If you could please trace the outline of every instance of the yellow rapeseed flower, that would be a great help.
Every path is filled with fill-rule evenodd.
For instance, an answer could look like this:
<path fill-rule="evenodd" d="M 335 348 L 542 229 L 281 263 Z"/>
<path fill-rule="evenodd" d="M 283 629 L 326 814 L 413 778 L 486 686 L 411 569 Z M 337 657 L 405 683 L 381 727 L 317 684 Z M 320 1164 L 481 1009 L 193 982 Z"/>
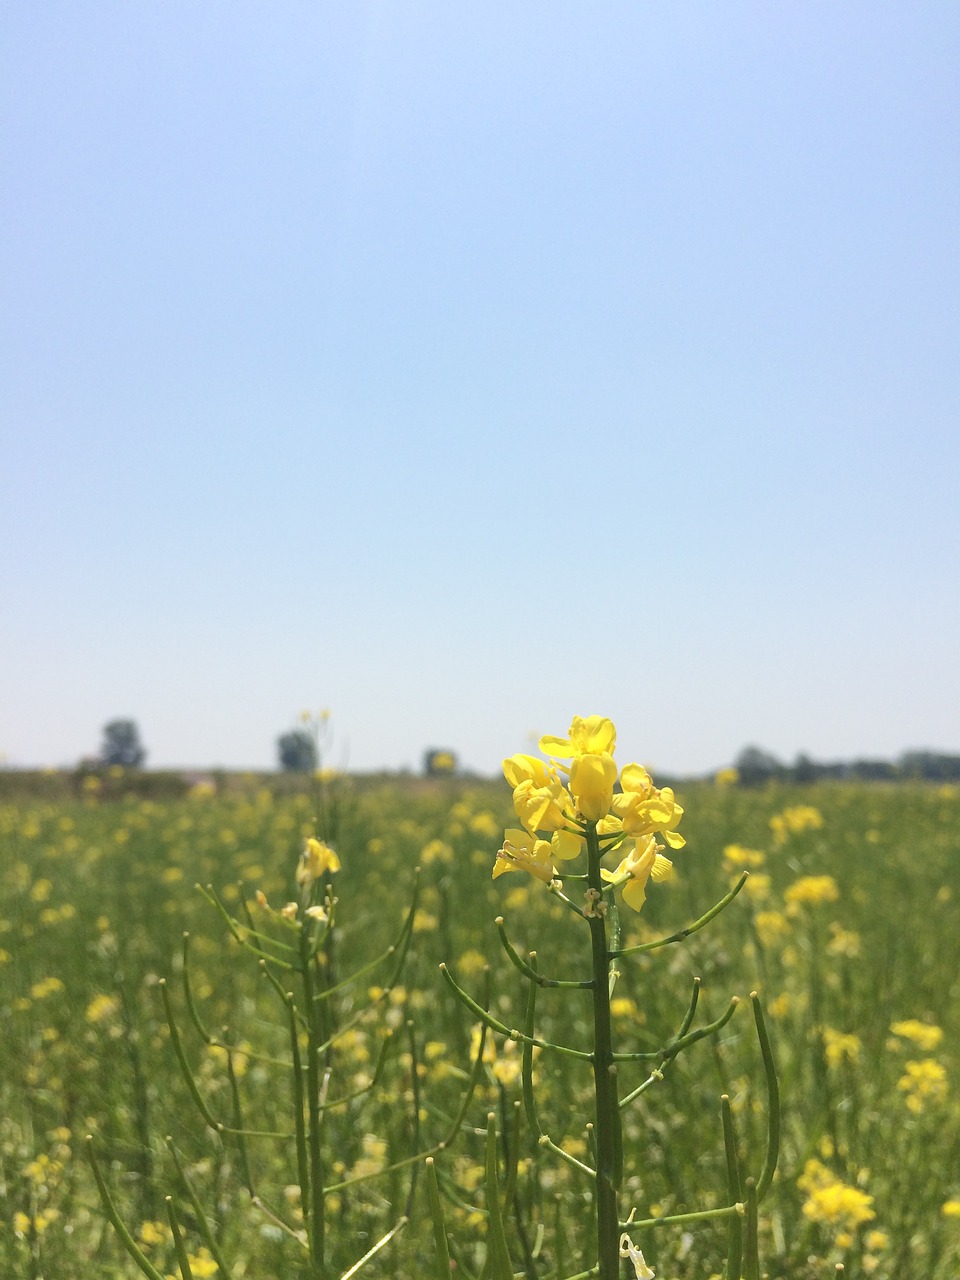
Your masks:
<path fill-rule="evenodd" d="M 147 1220 L 142 1223 L 137 1233 L 138 1239 L 141 1245 L 148 1248 L 155 1245 L 164 1244 L 173 1237 L 168 1223 L 158 1220 Z"/>
<path fill-rule="evenodd" d="M 831 922 L 829 927 L 831 935 L 826 947 L 827 954 L 833 956 L 842 956 L 848 958 L 855 958 L 859 956 L 861 941 L 859 933 L 855 931 L 846 929 L 838 922 Z"/>
<path fill-rule="evenodd" d="M 561 759 L 568 759 L 583 755 L 612 755 L 615 749 L 616 739 L 616 729 L 608 718 L 593 715 L 585 718 L 574 715 L 567 738 L 544 735 L 539 740 L 539 748 L 544 754 Z"/>
<path fill-rule="evenodd" d="M 610 809 L 613 798 L 613 790 L 617 777 L 617 767 L 610 753 L 581 753 L 571 762 L 569 788 L 576 802 L 578 813 L 585 818 L 598 821 L 606 816 Z"/>
<path fill-rule="evenodd" d="M 625 833 L 631 836 L 641 836 L 655 832 L 662 835 L 667 845 L 675 849 L 683 847 L 686 841 L 676 830 L 683 815 L 683 808 L 677 803 L 672 788 L 656 789 L 646 769 L 636 763 L 623 766 L 620 777 L 622 793 L 614 797 L 611 806 L 614 813 L 621 819 Z"/>
<path fill-rule="evenodd" d="M 819 810 L 812 806 L 800 805 L 786 808 L 781 814 L 772 816 L 769 823 L 777 844 L 783 844 L 791 834 L 799 834 L 807 830 L 817 830 L 823 827 L 823 818 Z"/>
<path fill-rule="evenodd" d="M 420 854 L 420 863 L 425 866 L 437 862 L 450 863 L 453 859 L 453 848 L 447 843 L 438 839 L 433 839 L 422 848 Z"/>
<path fill-rule="evenodd" d="M 655 837 L 651 835 L 636 844 L 612 873 L 601 867 L 601 876 L 609 882 L 622 885 L 623 902 L 639 913 L 645 901 L 647 880 L 651 879 L 656 883 L 665 881 L 670 877 L 673 866 L 670 860 L 658 853 L 662 847 L 656 843 Z"/>
<path fill-rule="evenodd" d="M 207 1280 L 217 1274 L 220 1268 L 205 1246 L 200 1246 L 197 1253 L 187 1255 L 191 1271 L 196 1280 Z"/>
<path fill-rule="evenodd" d="M 551 843 L 540 839 L 521 829 L 506 829 L 504 843 L 498 852 L 492 875 L 494 879 L 505 873 L 518 870 L 524 870 L 546 884 L 554 878 L 553 849 Z"/>
<path fill-rule="evenodd" d="M 502 761 L 503 773 L 509 785 L 515 789 L 523 782 L 531 782 L 536 787 L 544 787 L 556 778 L 556 772 L 545 762 L 536 757 L 525 754 L 516 754 Z"/>
<path fill-rule="evenodd" d="M 943 1037 L 942 1028 L 935 1024 L 927 1023 L 914 1019 L 908 1019 L 891 1024 L 890 1030 L 893 1035 L 900 1038 L 909 1040 L 924 1052 L 931 1052 L 938 1047 Z"/>
<path fill-rule="evenodd" d="M 858 1188 L 843 1182 L 818 1160 L 812 1158 L 806 1162 L 803 1173 L 797 1180 L 797 1187 L 808 1195 L 802 1207 L 803 1214 L 809 1221 L 830 1224 L 840 1230 L 854 1231 L 857 1227 L 875 1217 L 872 1207 L 873 1197 Z"/>
<path fill-rule="evenodd" d="M 303 887 L 308 887 L 326 873 L 334 873 L 340 870 L 340 862 L 336 853 L 325 843 L 313 837 L 308 837 L 305 842 L 305 848 L 300 858 L 296 873 L 296 883 Z"/>
<path fill-rule="evenodd" d="M 726 872 L 738 872 L 744 869 L 756 869 L 763 866 L 766 860 L 766 855 L 762 851 L 733 844 L 725 847 L 723 851 L 723 867 Z"/>
<path fill-rule="evenodd" d="M 828 1065 L 835 1067 L 845 1060 L 855 1064 L 859 1060 L 862 1050 L 862 1042 L 857 1035 L 850 1033 L 843 1033 L 829 1027 L 823 1027 L 821 1033 L 824 1044 L 824 1055 Z"/>
<path fill-rule="evenodd" d="M 57 977 L 47 977 L 32 985 L 30 989 L 30 995 L 35 1000 L 41 1000 L 53 994 L 61 992 L 65 990 L 64 982 Z"/>
<path fill-rule="evenodd" d="M 904 1073 L 896 1085 L 906 1096 L 906 1105 L 915 1115 L 925 1110 L 928 1104 L 938 1105 L 946 1099 L 948 1088 L 946 1069 L 934 1059 L 907 1061 L 904 1065 Z"/>
<path fill-rule="evenodd" d="M 522 780 L 514 789 L 513 800 L 515 812 L 528 832 L 532 834 L 538 831 L 554 832 L 564 828 L 568 822 L 568 813 L 573 811 L 573 801 L 557 776 L 553 775 L 544 785 L 537 785 L 533 779 Z"/>
<path fill-rule="evenodd" d="M 88 1022 L 95 1024 L 105 1021 L 114 1016 L 120 1009 L 120 1000 L 115 996 L 99 994 L 90 1001 L 86 1009 L 85 1017 Z"/>
<path fill-rule="evenodd" d="M 791 926 L 790 922 L 784 914 L 778 911 L 759 911 L 754 918 L 754 923 L 761 943 L 766 946 L 770 946 L 774 944 L 790 932 Z"/>
<path fill-rule="evenodd" d="M 817 905 L 837 901 L 840 895 L 838 885 L 832 876 L 825 875 L 799 877 L 784 893 L 784 898 L 788 906 L 796 908 L 802 905 Z"/>

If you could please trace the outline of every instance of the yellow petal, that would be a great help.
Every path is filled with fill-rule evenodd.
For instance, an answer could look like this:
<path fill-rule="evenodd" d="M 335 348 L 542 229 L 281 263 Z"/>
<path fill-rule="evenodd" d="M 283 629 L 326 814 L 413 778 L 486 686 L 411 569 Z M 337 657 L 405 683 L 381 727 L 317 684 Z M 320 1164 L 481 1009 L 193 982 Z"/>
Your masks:
<path fill-rule="evenodd" d="M 651 868 L 650 877 L 654 882 L 659 883 L 665 882 L 671 878 L 673 873 L 673 864 L 671 860 L 658 853 L 655 857 L 652 869 Z"/>
<path fill-rule="evenodd" d="M 624 791 L 645 794 L 649 793 L 652 789 L 652 782 L 646 769 L 635 763 L 624 765 L 620 775 L 621 785 Z"/>
<path fill-rule="evenodd" d="M 623 886 L 622 896 L 625 903 L 635 911 L 639 912 L 644 904 L 646 896 L 646 887 L 645 882 L 638 879 L 632 879 Z"/>
<path fill-rule="evenodd" d="M 556 831 L 551 840 L 553 856 L 563 862 L 577 858 L 581 853 L 584 842 L 583 837 L 573 832 Z"/>

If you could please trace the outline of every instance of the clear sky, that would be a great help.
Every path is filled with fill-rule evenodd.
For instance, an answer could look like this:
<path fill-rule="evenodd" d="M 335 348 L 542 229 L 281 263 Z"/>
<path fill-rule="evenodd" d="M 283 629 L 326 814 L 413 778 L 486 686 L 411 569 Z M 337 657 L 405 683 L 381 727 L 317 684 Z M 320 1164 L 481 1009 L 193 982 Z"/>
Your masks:
<path fill-rule="evenodd" d="M 960 752 L 960 7 L 951 2 L 682 3 L 404 0 L 10 2 L 0 12 L 0 748 L 11 765 L 65 764 L 96 751 L 107 719 L 136 718 L 152 765 L 271 766 L 277 738 L 304 708 L 331 708 L 340 762 L 359 768 L 418 766 L 426 746 L 450 747 L 483 773 L 541 732 L 564 733 L 573 714 L 609 714 L 620 730 L 619 756 L 682 772 L 708 771 L 754 742 L 785 758 L 893 757 L 909 746 Z"/>

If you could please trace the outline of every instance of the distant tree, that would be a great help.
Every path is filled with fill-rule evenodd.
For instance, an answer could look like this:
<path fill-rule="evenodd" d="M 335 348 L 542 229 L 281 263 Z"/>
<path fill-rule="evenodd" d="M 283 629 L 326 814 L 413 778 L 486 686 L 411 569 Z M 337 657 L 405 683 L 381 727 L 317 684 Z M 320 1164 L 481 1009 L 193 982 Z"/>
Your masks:
<path fill-rule="evenodd" d="M 424 774 L 429 777 L 452 776 L 456 771 L 458 762 L 456 754 L 448 749 L 440 749 L 430 748 L 424 754 Z"/>
<path fill-rule="evenodd" d="M 930 751 L 921 750 L 905 752 L 898 761 L 900 773 L 903 777 L 942 782 L 952 782 L 960 780 L 960 757 Z"/>
<path fill-rule="evenodd" d="M 310 772 L 317 767 L 317 749 L 315 737 L 305 730 L 293 730 L 280 736 L 277 740 L 278 759 L 281 769 L 286 772 Z"/>
<path fill-rule="evenodd" d="M 820 766 L 804 753 L 799 753 L 792 769 L 793 781 L 801 785 L 814 782 L 820 774 Z"/>
<path fill-rule="evenodd" d="M 137 723 L 131 720 L 119 719 L 110 722 L 104 726 L 100 760 L 105 765 L 117 765 L 127 768 L 139 768 L 146 760 L 146 751 L 141 743 Z"/>
<path fill-rule="evenodd" d="M 894 781 L 898 775 L 896 766 L 891 762 L 880 760 L 857 759 L 852 762 L 849 769 L 850 776 L 856 779 L 868 781 Z"/>
<path fill-rule="evenodd" d="M 772 780 L 783 777 L 785 772 L 784 766 L 776 757 L 758 747 L 748 746 L 741 751 L 735 762 L 740 784 L 748 787 L 761 786 Z"/>

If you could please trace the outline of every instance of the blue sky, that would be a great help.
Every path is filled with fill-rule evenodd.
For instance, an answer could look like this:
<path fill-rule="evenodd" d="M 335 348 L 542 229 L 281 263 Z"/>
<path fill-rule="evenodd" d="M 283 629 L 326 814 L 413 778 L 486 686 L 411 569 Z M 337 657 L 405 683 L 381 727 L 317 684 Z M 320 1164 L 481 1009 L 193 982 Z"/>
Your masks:
<path fill-rule="evenodd" d="M 276 738 L 304 708 L 331 708 L 340 760 L 356 768 L 417 766 L 426 746 L 448 746 L 483 773 L 541 732 L 564 732 L 573 714 L 609 714 L 620 728 L 620 755 L 674 771 L 707 771 L 754 742 L 782 755 L 893 757 L 908 746 L 960 751 L 960 466 L 960 77 L 960 11 L 952 4 L 487 3 L 71 3 L 14 1 L 0 15 L 0 433 L 0 750 L 13 765 L 69 763 L 96 750 L 107 719 L 136 718 L 153 764 L 270 766 Z"/>

